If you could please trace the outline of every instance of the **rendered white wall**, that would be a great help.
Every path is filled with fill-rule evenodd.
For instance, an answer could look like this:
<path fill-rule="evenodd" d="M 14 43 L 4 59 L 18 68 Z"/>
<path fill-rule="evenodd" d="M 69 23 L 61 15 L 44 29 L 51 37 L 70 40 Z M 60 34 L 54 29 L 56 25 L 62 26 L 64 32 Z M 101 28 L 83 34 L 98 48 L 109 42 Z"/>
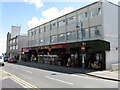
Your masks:
<path fill-rule="evenodd" d="M 107 2 L 103 2 L 103 24 L 104 36 L 104 40 L 110 42 L 110 49 L 112 49 L 108 52 L 106 52 L 106 69 L 110 69 L 112 68 L 112 64 L 118 63 L 118 50 L 116 50 L 116 47 L 118 47 L 118 6 L 116 6 L 106 1 Z"/>
<path fill-rule="evenodd" d="M 12 26 L 11 34 L 11 38 L 13 38 L 17 36 L 18 35 L 20 35 L 20 31 L 21 27 L 16 26 Z"/>

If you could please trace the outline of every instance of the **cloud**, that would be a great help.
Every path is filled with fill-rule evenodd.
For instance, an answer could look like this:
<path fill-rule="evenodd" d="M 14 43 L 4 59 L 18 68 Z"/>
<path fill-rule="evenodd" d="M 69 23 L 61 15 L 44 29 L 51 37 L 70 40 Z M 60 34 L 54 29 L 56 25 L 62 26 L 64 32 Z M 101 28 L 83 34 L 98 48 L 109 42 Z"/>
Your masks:
<path fill-rule="evenodd" d="M 68 13 L 74 11 L 74 8 L 70 7 L 64 8 L 64 9 L 59 11 L 57 8 L 53 7 L 51 8 L 49 8 L 49 9 L 42 12 L 42 18 L 38 19 L 40 18 L 35 17 L 31 18 L 33 19 L 27 22 L 29 28 L 32 28 L 44 23 L 56 18 Z"/>
<path fill-rule="evenodd" d="M 23 1 L 29 4 L 35 4 L 35 5 L 37 9 L 43 7 L 43 4 L 41 0 L 25 0 Z"/>

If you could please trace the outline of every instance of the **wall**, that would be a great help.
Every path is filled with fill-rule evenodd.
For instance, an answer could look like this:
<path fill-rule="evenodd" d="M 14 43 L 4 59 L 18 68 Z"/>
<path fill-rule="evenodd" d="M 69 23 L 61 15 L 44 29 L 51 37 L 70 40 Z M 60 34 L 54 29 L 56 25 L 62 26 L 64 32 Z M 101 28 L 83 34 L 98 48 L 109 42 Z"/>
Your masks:
<path fill-rule="evenodd" d="M 28 36 L 20 36 L 19 34 L 18 39 L 18 51 L 21 52 L 21 50 L 23 47 L 27 47 L 28 45 Z"/>
<path fill-rule="evenodd" d="M 103 3 L 103 8 L 102 6 L 103 10 L 103 22 L 104 36 L 104 40 L 110 42 L 110 51 L 106 52 L 106 69 L 111 69 L 111 64 L 118 63 L 118 50 L 116 50 L 116 47 L 118 47 L 118 6 L 112 4 L 106 1 L 104 2 Z"/>
<path fill-rule="evenodd" d="M 12 26 L 11 33 L 11 38 L 16 37 L 18 35 L 20 35 L 20 31 L 21 27 L 17 26 Z"/>

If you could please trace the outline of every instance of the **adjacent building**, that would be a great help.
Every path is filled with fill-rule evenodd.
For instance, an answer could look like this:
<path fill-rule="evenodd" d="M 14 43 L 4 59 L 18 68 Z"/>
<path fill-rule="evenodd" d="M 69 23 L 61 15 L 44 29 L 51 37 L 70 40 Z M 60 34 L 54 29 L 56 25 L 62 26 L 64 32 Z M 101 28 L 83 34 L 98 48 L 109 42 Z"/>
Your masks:
<path fill-rule="evenodd" d="M 86 6 L 67 14 L 62 16 L 43 24 L 28 30 L 28 47 L 23 48 L 22 51 L 28 53 L 29 55 L 27 56 L 31 56 L 33 54 L 38 54 L 36 55 L 45 54 L 57 54 L 53 52 L 61 51 L 60 52 L 61 54 L 66 55 L 71 54 L 76 56 L 77 54 L 78 59 L 77 59 L 81 66 L 82 59 L 81 61 L 81 55 L 82 53 L 81 48 L 82 44 L 80 43 L 84 42 L 85 50 L 85 64 L 87 65 L 90 63 L 92 63 L 97 60 L 101 62 L 102 64 L 102 69 L 110 69 L 112 64 L 117 63 L 119 62 L 118 57 L 118 49 L 119 49 L 118 45 L 118 41 L 120 38 L 118 40 L 118 10 L 119 6 L 112 3 L 104 0 L 101 0 L 99 1 Z M 81 32 L 81 26 L 83 23 L 83 32 Z"/>
<path fill-rule="evenodd" d="M 21 50 L 22 48 L 27 46 L 28 45 L 27 41 L 28 43 L 28 39 L 27 35 L 21 35 L 20 32 L 21 27 L 17 26 L 12 26 L 11 33 L 8 32 L 7 37 L 7 46 L 6 55 L 9 57 L 16 57 L 21 55 Z"/>

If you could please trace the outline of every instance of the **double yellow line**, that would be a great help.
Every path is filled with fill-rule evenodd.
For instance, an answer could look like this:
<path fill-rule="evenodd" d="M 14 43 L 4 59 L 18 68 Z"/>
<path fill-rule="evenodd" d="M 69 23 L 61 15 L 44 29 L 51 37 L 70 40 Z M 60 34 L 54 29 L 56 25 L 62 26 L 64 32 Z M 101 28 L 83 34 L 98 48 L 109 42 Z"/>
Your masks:
<path fill-rule="evenodd" d="M 1 70 L 0 68 L 1 71 L 8 75 L 9 78 L 16 81 L 18 83 L 26 88 L 30 89 L 31 90 L 41 90 L 39 88 L 23 80 L 19 78 L 15 75 L 8 72 L 4 70 Z"/>

